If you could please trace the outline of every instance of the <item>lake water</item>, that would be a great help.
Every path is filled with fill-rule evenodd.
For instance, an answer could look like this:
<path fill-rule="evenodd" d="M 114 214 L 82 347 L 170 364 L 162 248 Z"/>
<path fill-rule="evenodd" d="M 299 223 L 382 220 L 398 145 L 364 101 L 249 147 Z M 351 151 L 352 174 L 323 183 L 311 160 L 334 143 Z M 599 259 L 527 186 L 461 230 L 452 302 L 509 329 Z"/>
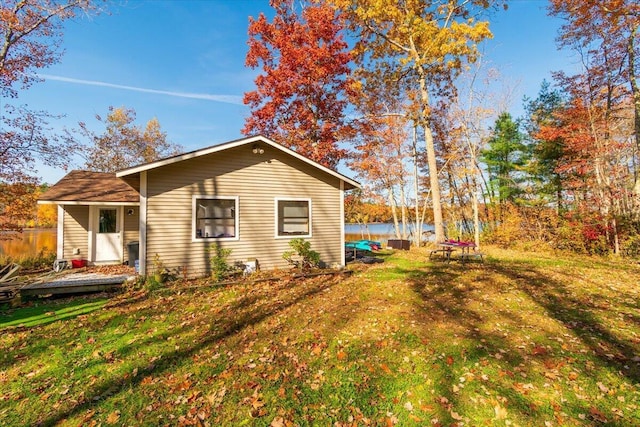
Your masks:
<path fill-rule="evenodd" d="M 15 234 L 16 237 L 9 240 L 0 239 L 0 257 L 8 257 L 17 258 L 34 256 L 41 252 L 55 252 L 57 243 L 56 238 L 56 229 L 29 229 L 20 234 Z M 7 233 L 3 233 L 2 237 L 6 237 Z"/>
<path fill-rule="evenodd" d="M 370 223 L 365 226 L 360 224 L 345 224 L 345 240 L 348 241 L 364 239 L 368 239 L 367 228 L 372 240 L 381 241 L 384 245 L 388 239 L 396 239 L 393 223 Z M 433 239 L 434 226 L 431 224 L 423 224 L 423 240 L 429 240 Z M 411 232 L 412 228 L 407 229 Z"/>
<path fill-rule="evenodd" d="M 30 229 L 25 231 L 14 239 L 8 240 L 0 239 L 0 257 L 9 257 L 16 258 L 34 256 L 41 252 L 56 252 L 56 229 Z M 389 238 L 395 239 L 394 229 L 392 223 L 372 223 L 367 225 L 372 240 L 380 240 L 384 245 Z M 346 241 L 365 239 L 369 238 L 365 226 L 358 224 L 345 224 L 345 237 Z M 424 224 L 423 231 L 428 232 L 433 231 L 434 227 L 430 224 Z M 424 234 L 426 240 L 430 239 L 431 234 Z"/>

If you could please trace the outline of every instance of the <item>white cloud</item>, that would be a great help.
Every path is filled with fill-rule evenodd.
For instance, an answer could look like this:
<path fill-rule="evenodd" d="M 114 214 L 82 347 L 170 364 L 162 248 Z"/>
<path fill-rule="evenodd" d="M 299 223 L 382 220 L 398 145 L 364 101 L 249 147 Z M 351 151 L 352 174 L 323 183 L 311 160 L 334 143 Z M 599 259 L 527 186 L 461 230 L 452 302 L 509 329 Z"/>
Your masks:
<path fill-rule="evenodd" d="M 83 85 L 98 86 L 124 90 L 147 93 L 157 94 L 175 97 L 197 99 L 240 105 L 244 105 L 241 96 L 231 95 L 226 95 L 206 94 L 170 91 L 151 89 L 124 85 L 114 84 L 105 82 L 79 79 L 45 74 L 39 74 L 38 77 L 46 80 L 50 80 Z"/>

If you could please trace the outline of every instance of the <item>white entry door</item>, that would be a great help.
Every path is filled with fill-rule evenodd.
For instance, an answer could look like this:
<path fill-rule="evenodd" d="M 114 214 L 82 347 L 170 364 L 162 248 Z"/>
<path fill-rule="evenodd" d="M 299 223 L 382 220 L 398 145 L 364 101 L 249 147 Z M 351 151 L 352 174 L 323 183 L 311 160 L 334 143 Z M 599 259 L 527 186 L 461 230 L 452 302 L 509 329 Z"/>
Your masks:
<path fill-rule="evenodd" d="M 94 230 L 95 232 L 95 256 L 94 261 L 98 263 L 105 262 L 119 262 L 122 258 L 122 247 L 120 231 L 120 207 L 100 207 L 96 209 L 97 216 Z"/>

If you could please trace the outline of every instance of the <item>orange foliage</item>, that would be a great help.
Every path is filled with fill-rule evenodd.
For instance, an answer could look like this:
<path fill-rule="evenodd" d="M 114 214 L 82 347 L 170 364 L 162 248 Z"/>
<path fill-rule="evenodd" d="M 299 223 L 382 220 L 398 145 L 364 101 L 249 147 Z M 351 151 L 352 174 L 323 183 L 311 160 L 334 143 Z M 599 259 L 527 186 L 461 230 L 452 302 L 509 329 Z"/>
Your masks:
<path fill-rule="evenodd" d="M 250 17 L 249 30 L 249 48 L 245 64 L 253 69 L 261 66 L 262 72 L 255 80 L 256 90 L 245 93 L 244 101 L 252 110 L 242 131 L 245 135 L 261 133 L 328 167 L 335 167 L 347 152 L 336 144 L 350 130 L 344 120 L 345 96 L 350 86 L 348 65 L 351 59 L 346 43 L 340 34 L 341 27 L 336 13 L 328 4 L 314 3 L 305 6 L 300 14 L 293 10 L 294 3 L 286 0 L 275 0 L 270 3 L 277 11 L 271 23 L 263 13 L 256 19 Z"/>

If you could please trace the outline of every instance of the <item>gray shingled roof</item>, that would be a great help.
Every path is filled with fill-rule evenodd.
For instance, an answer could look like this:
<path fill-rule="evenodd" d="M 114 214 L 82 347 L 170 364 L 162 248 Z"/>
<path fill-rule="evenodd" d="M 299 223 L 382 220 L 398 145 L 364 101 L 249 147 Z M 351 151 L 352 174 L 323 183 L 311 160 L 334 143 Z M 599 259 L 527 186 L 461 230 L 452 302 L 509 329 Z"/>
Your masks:
<path fill-rule="evenodd" d="M 66 202 L 87 203 L 139 203 L 139 194 L 131 187 L 113 173 L 96 172 L 75 170 L 70 172 L 38 198 L 38 202 L 49 202 L 62 203 Z"/>

